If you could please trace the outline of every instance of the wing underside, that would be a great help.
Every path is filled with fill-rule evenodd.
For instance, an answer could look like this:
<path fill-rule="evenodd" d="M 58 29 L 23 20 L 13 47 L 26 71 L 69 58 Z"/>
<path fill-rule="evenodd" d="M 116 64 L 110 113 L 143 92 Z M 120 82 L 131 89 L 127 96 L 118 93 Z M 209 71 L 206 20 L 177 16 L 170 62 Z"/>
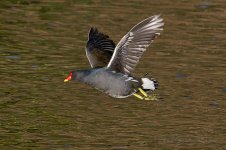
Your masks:
<path fill-rule="evenodd" d="M 163 24 L 164 26 L 163 19 L 159 16 L 161 15 L 157 15 L 150 17 L 142 21 L 136 25 L 122 38 L 118 44 L 115 49 L 112 57 L 107 67 L 118 72 L 121 72 L 127 74 L 131 74 L 131 73 L 135 68 L 144 52 L 153 41 L 160 33 L 163 29 Z"/>

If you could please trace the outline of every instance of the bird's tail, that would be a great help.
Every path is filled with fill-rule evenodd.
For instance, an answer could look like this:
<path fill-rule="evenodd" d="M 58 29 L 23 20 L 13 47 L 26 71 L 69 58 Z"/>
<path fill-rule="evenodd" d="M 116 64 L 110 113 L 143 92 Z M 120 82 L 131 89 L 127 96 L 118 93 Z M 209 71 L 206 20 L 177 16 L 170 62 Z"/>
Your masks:
<path fill-rule="evenodd" d="M 158 82 L 154 79 L 150 79 L 146 77 L 142 77 L 144 78 L 141 78 L 142 84 L 143 85 L 141 85 L 143 90 L 147 91 L 152 90 L 152 91 L 157 89 L 158 85 Z"/>

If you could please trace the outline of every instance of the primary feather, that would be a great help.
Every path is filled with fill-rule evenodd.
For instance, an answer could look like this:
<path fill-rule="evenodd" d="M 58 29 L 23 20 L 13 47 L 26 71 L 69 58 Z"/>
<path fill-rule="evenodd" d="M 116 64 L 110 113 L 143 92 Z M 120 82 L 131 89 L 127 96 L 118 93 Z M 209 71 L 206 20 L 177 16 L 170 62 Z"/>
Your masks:
<path fill-rule="evenodd" d="M 95 28 L 91 28 L 88 35 L 88 39 L 86 47 L 86 54 L 92 68 L 101 67 L 107 66 L 111 58 L 115 48 L 115 44 L 109 37 L 109 36 L 104 34 L 100 32 Z"/>
<path fill-rule="evenodd" d="M 112 57 L 107 67 L 118 72 L 129 74 L 134 70 L 140 59 L 143 53 L 147 48 L 160 33 L 163 29 L 163 24 L 164 26 L 163 19 L 159 16 L 161 15 L 157 15 L 150 17 L 142 21 L 133 27 L 120 41 L 117 45 L 115 49 Z"/>

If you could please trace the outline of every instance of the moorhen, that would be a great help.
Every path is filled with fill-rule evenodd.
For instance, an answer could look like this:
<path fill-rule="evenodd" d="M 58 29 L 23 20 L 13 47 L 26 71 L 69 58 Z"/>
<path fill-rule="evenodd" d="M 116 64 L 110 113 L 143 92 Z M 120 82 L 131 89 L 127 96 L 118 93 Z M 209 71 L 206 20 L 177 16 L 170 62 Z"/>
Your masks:
<path fill-rule="evenodd" d="M 118 98 L 125 98 L 133 95 L 139 99 L 152 100 L 146 92 L 156 90 L 158 85 L 156 80 L 145 77 L 133 77 L 131 74 L 135 68 L 139 61 L 143 53 L 153 41 L 160 33 L 163 29 L 164 22 L 160 15 L 154 15 L 142 21 L 133 27 L 119 42 L 116 46 L 114 42 L 106 35 L 100 32 L 95 28 L 91 28 L 88 35 L 88 39 L 85 51 L 88 59 L 92 69 L 82 70 L 78 70 L 70 72 L 69 76 L 63 82 L 69 82 L 67 81 L 72 80 L 85 83 L 92 86 L 97 89 L 113 97 Z M 142 94 L 138 94 L 139 91 Z"/>

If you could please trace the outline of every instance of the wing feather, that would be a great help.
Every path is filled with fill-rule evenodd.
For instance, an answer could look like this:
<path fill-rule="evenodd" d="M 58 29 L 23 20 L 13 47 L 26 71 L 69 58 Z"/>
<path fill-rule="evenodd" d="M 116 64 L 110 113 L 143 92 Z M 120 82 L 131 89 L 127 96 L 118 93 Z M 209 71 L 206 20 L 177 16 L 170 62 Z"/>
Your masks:
<path fill-rule="evenodd" d="M 131 73 L 135 68 L 140 59 L 143 54 L 143 53 L 147 48 L 160 33 L 163 29 L 163 24 L 164 26 L 163 19 L 159 16 L 161 15 L 155 15 L 153 16 L 148 18 L 142 21 L 133 27 L 120 41 L 115 48 L 113 55 L 107 67 L 119 72 L 121 72 L 127 74 L 131 74 Z"/>
<path fill-rule="evenodd" d="M 95 28 L 91 28 L 88 35 L 88 39 L 86 47 L 86 55 L 92 68 L 98 67 L 102 67 L 107 66 L 111 58 L 115 48 L 115 44 L 109 37 L 109 36 L 104 34 L 100 32 Z"/>

